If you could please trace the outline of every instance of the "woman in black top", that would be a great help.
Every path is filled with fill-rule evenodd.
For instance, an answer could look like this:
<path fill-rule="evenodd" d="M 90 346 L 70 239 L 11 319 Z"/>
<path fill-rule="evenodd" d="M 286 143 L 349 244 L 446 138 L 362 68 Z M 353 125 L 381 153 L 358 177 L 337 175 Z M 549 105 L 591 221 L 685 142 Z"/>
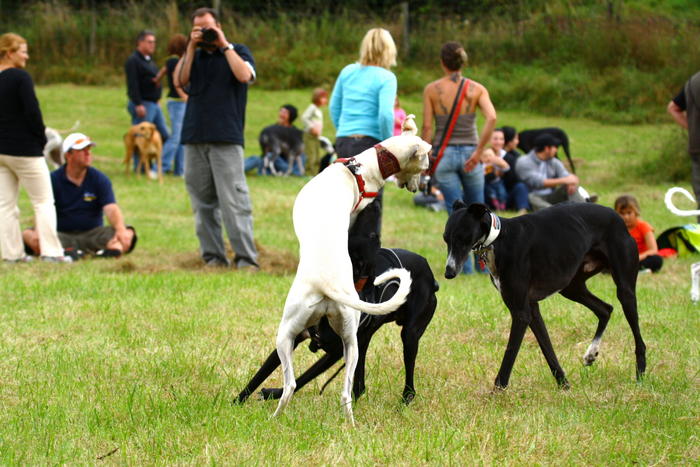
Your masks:
<path fill-rule="evenodd" d="M 10 262 L 25 262 L 32 258 L 25 255 L 19 220 L 19 208 L 17 203 L 20 184 L 24 187 L 34 208 L 36 225 L 43 259 L 52 262 L 69 262 L 70 258 L 65 255 L 56 231 L 56 215 L 49 171 L 42 153 L 46 141 L 44 124 L 31 77 L 24 69 L 29 56 L 26 42 L 21 36 L 11 33 L 0 35 L 0 122 L 0 248 L 3 260 Z"/>

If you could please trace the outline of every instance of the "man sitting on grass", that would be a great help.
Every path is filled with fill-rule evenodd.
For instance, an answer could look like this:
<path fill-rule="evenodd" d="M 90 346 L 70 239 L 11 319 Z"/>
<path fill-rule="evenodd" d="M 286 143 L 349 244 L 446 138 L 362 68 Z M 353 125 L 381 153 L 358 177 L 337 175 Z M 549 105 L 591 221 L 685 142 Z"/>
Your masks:
<path fill-rule="evenodd" d="M 63 148 L 66 164 L 51 173 L 51 178 L 57 214 L 58 234 L 66 253 L 76 259 L 87 253 L 102 257 L 117 257 L 132 251 L 136 243 L 137 237 L 133 228 L 124 224 L 122 212 L 116 202 L 111 183 L 107 176 L 91 166 L 92 160 L 91 148 L 95 144 L 83 133 L 72 133 L 63 141 Z M 34 229 L 28 229 L 23 232 L 24 243 L 36 254 L 40 254 L 38 235 Z M 103 214 L 107 217 L 110 226 L 103 226 Z"/>
<path fill-rule="evenodd" d="M 598 199 L 596 195 L 590 195 L 579 184 L 579 178 L 575 175 L 568 172 L 561 161 L 556 158 L 558 147 L 561 143 L 554 137 L 548 134 L 542 134 L 535 139 L 535 148 L 525 155 L 518 158 L 516 169 L 517 176 L 524 182 L 529 191 L 528 200 L 534 210 L 543 209 L 552 205 L 567 201 L 576 202 L 594 202 Z"/>

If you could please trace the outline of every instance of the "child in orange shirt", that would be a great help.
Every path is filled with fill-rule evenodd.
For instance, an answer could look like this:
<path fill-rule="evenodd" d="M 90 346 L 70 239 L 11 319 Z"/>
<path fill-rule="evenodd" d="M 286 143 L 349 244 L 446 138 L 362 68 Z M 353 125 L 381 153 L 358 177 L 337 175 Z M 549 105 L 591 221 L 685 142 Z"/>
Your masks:
<path fill-rule="evenodd" d="M 661 269 L 663 262 L 662 257 L 658 255 L 658 246 L 654 235 L 652 226 L 640 218 L 640 209 L 639 204 L 635 197 L 630 195 L 624 195 L 619 197 L 615 200 L 614 209 L 623 219 L 627 227 L 630 234 L 634 239 L 637 245 L 639 253 L 640 270 L 647 269 L 656 272 Z"/>

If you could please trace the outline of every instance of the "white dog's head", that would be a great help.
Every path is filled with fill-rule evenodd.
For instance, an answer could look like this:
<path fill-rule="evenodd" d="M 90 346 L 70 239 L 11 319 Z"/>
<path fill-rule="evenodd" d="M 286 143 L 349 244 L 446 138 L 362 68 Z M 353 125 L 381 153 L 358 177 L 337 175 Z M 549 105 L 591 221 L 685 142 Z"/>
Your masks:
<path fill-rule="evenodd" d="M 398 188 L 405 188 L 412 192 L 417 192 L 419 185 L 421 172 L 427 170 L 429 166 L 428 156 L 432 148 L 432 146 L 417 136 L 417 127 L 414 121 L 415 116 L 411 114 L 406 117 L 402 126 L 403 131 L 401 135 L 392 137 L 380 143 L 395 155 L 399 162 L 401 169 L 398 173 L 394 174 Z"/>

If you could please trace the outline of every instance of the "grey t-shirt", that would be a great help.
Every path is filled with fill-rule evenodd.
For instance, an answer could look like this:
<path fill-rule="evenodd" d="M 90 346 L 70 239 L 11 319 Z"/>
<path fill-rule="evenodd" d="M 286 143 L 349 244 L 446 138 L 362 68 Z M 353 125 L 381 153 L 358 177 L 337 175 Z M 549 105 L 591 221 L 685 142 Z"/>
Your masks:
<path fill-rule="evenodd" d="M 525 155 L 520 157 L 516 165 L 516 172 L 518 176 L 527 186 L 529 191 L 537 195 L 543 196 L 553 192 L 553 188 L 543 186 L 545 179 L 562 178 L 569 175 L 562 162 L 558 158 L 553 158 L 546 160 L 542 160 L 537 157 L 534 150 L 532 150 Z"/>

